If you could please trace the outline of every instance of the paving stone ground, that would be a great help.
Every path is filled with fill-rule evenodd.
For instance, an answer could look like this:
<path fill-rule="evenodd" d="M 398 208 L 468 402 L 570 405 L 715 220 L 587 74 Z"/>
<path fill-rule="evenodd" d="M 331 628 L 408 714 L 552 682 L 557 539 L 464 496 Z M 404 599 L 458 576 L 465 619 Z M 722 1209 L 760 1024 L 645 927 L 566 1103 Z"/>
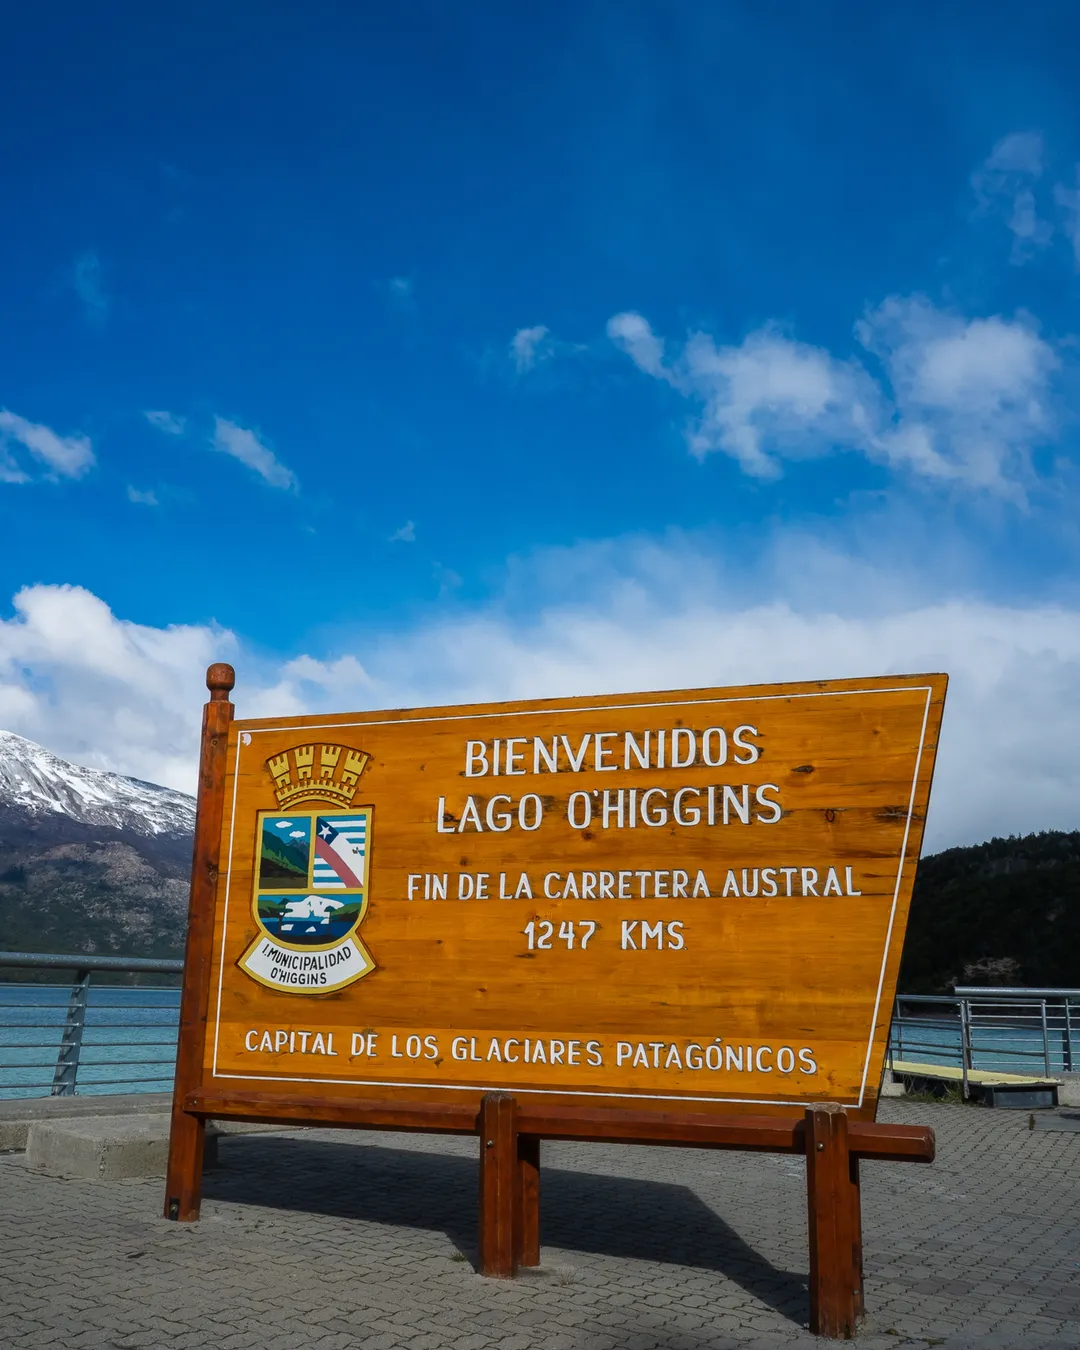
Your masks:
<path fill-rule="evenodd" d="M 161 1181 L 91 1182 L 58 1180 L 31 1173 L 19 1153 L 0 1157 L 0 1347 L 214 1350 L 762 1350 L 832 1344 L 808 1336 L 804 1170 L 801 1158 L 688 1150 L 561 1144 L 544 1145 L 542 1188 L 543 1266 L 511 1282 L 475 1275 L 476 1142 L 427 1136 L 313 1131 L 223 1139 L 221 1168 L 207 1176 L 201 1222 L 184 1226 L 160 1220 Z M 1020 1350 L 1080 1347 L 1080 1133 L 1041 1117 L 1033 1130 L 1026 1113 L 889 1100 L 881 1118 L 934 1126 L 939 1156 L 935 1165 L 865 1164 L 863 1170 L 867 1321 L 858 1339 L 864 1350 L 904 1345 Z"/>

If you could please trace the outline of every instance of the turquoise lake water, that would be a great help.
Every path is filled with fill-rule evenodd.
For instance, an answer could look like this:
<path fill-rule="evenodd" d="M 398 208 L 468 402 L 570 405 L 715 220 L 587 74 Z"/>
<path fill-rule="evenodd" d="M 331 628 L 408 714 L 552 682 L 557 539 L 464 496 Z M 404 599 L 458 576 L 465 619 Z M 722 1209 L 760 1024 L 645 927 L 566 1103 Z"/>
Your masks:
<path fill-rule="evenodd" d="M 1040 1019 L 1033 1017 L 1026 1021 L 1018 1019 L 1011 1024 L 988 1025 L 977 1023 L 971 1028 L 972 1068 L 1035 1075 L 1048 1072 Z M 918 1062 L 961 1065 L 962 1030 L 958 1020 L 912 1020 L 893 1025 L 891 1043 L 894 1057 Z M 1058 1012 L 1051 1020 L 1046 1043 L 1050 1073 L 1055 1074 L 1080 1068 L 1080 1025 L 1071 1025 L 1068 1036 Z M 1076 1009 L 1071 1015 L 1076 1023 L 1080 1023 Z"/>
<path fill-rule="evenodd" d="M 90 985 L 76 1088 L 79 1095 L 125 1092 L 158 1092 L 171 1090 L 175 1057 L 180 988 L 133 988 Z M 68 1008 L 69 986 L 0 984 L 0 1099 L 50 1094 Z"/>

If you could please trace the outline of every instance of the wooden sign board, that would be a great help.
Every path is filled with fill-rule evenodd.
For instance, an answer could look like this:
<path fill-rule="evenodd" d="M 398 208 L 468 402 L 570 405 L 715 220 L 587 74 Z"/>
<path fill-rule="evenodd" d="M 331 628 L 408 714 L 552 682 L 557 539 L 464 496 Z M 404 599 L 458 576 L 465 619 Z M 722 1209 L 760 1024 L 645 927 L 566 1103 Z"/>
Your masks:
<path fill-rule="evenodd" d="M 186 1084 L 217 1095 L 262 1092 L 293 1100 L 475 1101 L 500 1088 L 518 1098 L 636 1110 L 799 1114 L 809 1102 L 837 1102 L 855 1119 L 874 1119 L 896 980 L 933 768 L 947 677 L 925 675 L 231 722 L 228 733 L 213 933 L 203 964 L 205 1034 Z"/>

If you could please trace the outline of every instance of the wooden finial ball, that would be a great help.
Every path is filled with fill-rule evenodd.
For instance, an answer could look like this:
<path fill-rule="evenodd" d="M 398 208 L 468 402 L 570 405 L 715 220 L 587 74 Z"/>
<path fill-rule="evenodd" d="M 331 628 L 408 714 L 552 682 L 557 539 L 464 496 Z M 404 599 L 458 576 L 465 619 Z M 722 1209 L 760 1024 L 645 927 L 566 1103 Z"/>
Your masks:
<path fill-rule="evenodd" d="M 206 675 L 206 684 L 211 693 L 212 700 L 220 700 L 227 699 L 228 694 L 235 685 L 235 672 L 232 666 L 226 663 L 214 663 L 208 667 Z"/>

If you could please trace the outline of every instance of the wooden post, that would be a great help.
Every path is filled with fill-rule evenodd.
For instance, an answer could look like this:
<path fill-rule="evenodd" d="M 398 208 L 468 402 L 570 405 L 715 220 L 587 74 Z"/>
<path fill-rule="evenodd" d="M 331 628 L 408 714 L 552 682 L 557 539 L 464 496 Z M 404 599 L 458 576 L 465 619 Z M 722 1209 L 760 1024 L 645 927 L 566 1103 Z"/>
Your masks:
<path fill-rule="evenodd" d="M 863 1304 L 861 1264 L 861 1215 L 857 1160 L 849 1152 L 847 1115 L 834 1103 L 809 1106 L 805 1113 L 805 1131 L 810 1271 L 810 1330 L 817 1335 L 835 1338 L 852 1338 Z"/>
<path fill-rule="evenodd" d="M 479 1116 L 480 1154 L 479 1199 L 479 1273 L 488 1277 L 509 1278 L 515 1274 L 515 1219 L 518 1165 L 515 1101 L 511 1094 L 496 1092 L 483 1095 Z"/>
<path fill-rule="evenodd" d="M 540 1181 L 539 1176 L 540 1140 L 538 1136 L 517 1134 L 517 1188 L 515 1214 L 515 1246 L 516 1264 L 520 1267 L 534 1267 L 540 1265 L 539 1215 Z"/>
<path fill-rule="evenodd" d="M 166 1218 L 189 1223 L 199 1218 L 205 1127 L 204 1117 L 188 1114 L 182 1107 L 186 1096 L 200 1088 L 205 1044 L 214 918 L 224 797 L 228 733 L 234 710 L 228 696 L 236 681 L 231 665 L 211 664 L 205 677 L 211 700 L 204 707 L 188 921 L 164 1211 Z"/>

